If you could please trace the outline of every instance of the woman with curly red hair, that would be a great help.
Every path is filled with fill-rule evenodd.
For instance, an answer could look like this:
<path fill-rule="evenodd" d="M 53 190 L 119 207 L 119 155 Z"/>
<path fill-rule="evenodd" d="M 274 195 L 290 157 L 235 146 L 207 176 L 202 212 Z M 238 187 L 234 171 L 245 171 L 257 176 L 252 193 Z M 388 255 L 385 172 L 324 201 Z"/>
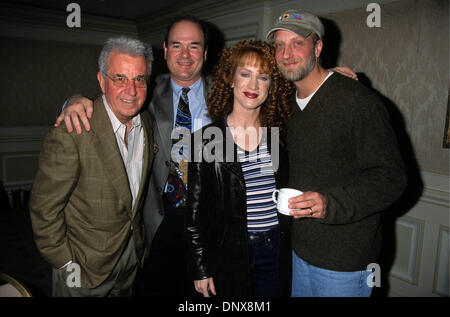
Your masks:
<path fill-rule="evenodd" d="M 289 295 L 290 275 L 290 241 L 289 217 L 277 213 L 276 206 L 272 199 L 272 194 L 285 178 L 287 165 L 284 161 L 283 148 L 278 146 L 285 133 L 285 124 L 289 118 L 289 98 L 291 86 L 278 71 L 272 46 L 262 41 L 243 41 L 223 51 L 215 72 L 214 81 L 207 102 L 208 112 L 214 122 L 193 134 L 193 153 L 202 159 L 189 163 L 188 182 L 188 197 L 189 207 L 186 216 L 186 230 L 196 290 L 204 295 L 273 297 Z M 214 160 L 207 160 L 201 156 L 208 151 L 214 155 Z"/>

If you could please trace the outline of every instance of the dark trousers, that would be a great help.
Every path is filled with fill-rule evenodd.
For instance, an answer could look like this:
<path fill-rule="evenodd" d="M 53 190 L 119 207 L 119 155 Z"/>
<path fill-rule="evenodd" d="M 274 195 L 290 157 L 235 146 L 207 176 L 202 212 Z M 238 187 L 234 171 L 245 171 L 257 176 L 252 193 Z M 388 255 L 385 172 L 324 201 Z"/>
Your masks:
<path fill-rule="evenodd" d="M 144 266 L 137 278 L 136 290 L 135 294 L 138 296 L 167 297 L 179 296 L 184 297 L 191 297 L 196 295 L 193 283 L 193 279 L 189 277 L 186 260 L 186 251 L 184 237 L 184 219 L 185 207 L 181 207 L 175 208 L 170 204 L 166 202 L 164 206 L 165 210 L 164 218 L 155 235 L 144 263 Z"/>
<path fill-rule="evenodd" d="M 253 293 L 254 297 L 279 297 L 280 293 L 278 269 L 279 234 L 277 229 L 264 232 L 249 232 L 248 236 L 251 271 L 251 277 Z"/>

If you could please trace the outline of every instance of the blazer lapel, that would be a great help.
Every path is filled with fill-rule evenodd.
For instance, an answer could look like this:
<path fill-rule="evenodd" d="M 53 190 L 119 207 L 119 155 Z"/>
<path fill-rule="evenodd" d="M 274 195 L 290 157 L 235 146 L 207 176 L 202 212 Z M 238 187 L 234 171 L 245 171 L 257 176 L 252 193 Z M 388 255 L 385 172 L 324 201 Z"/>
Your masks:
<path fill-rule="evenodd" d="M 203 81 L 204 96 L 205 98 L 206 99 L 209 93 L 210 88 L 211 84 L 211 77 L 203 77 L 203 75 L 201 80 Z"/>
<path fill-rule="evenodd" d="M 132 202 L 132 196 L 125 167 L 117 144 L 116 138 L 113 131 L 112 126 L 101 97 L 99 97 L 94 103 L 94 115 L 91 120 L 92 131 L 94 135 L 94 142 L 93 146 L 98 156 L 103 163 L 106 175 L 110 180 L 118 195 L 124 202 L 128 210 L 131 210 Z"/>
<path fill-rule="evenodd" d="M 158 144 L 159 151 L 163 151 L 166 157 L 171 158 L 171 149 L 172 147 L 171 136 L 174 123 L 173 120 L 174 115 L 173 110 L 173 93 L 172 88 L 170 82 L 170 77 L 168 77 L 163 79 L 164 81 L 153 94 L 153 99 L 151 103 L 151 110 L 154 114 L 154 118 L 158 118 L 155 122 L 156 127 L 158 132 L 160 136 Z"/>

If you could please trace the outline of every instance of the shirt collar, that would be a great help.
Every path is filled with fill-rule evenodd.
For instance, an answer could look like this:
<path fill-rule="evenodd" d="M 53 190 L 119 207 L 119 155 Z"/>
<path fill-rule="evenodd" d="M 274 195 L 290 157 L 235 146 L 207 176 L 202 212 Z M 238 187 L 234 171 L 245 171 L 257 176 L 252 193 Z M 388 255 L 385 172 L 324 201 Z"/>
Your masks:
<path fill-rule="evenodd" d="M 202 87 L 202 77 L 200 77 L 195 83 L 187 87 L 191 88 L 190 89 L 189 93 L 191 93 L 195 95 L 198 95 Z M 181 94 L 181 91 L 183 87 L 178 84 L 171 78 L 171 83 L 172 89 L 177 95 Z"/>
<path fill-rule="evenodd" d="M 105 95 L 102 95 L 103 102 L 106 110 L 111 121 L 114 133 L 118 133 L 117 132 L 121 127 L 122 126 L 127 127 L 121 122 L 120 122 L 111 109 L 108 103 L 107 103 Z M 139 114 L 132 118 L 132 128 L 141 126 L 141 119 Z"/>

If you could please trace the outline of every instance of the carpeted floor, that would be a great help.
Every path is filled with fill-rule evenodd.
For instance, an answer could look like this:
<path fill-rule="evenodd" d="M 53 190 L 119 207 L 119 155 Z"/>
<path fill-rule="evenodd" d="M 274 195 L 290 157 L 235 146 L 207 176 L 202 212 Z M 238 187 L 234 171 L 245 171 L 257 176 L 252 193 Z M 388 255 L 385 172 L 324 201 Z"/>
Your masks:
<path fill-rule="evenodd" d="M 47 297 L 51 296 L 51 267 L 41 256 L 34 243 L 32 229 L 28 211 L 21 209 L 0 209 L 0 272 L 6 273 L 14 277 L 25 284 L 30 290 L 35 297 Z"/>

